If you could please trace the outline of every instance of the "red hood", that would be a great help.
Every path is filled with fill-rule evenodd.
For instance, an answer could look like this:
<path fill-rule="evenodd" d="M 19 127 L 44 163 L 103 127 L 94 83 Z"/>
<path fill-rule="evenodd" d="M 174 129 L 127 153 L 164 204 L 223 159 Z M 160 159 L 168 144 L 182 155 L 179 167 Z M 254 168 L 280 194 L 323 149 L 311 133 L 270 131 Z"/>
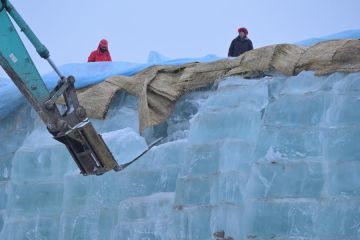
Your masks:
<path fill-rule="evenodd" d="M 99 44 L 98 46 L 98 50 L 100 50 L 101 47 L 105 47 L 108 52 L 108 43 L 106 39 L 102 39 Z"/>

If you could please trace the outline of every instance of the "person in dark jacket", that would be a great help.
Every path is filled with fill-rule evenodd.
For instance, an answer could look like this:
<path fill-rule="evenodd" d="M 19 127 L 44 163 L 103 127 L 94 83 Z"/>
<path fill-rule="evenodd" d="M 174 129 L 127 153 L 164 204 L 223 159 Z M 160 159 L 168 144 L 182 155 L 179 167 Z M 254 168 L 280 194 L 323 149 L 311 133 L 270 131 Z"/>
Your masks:
<path fill-rule="evenodd" d="M 106 39 L 102 39 L 99 44 L 97 50 L 93 51 L 88 58 L 88 62 L 95 62 L 108 61 L 112 61 L 110 53 L 108 49 L 108 43 Z"/>
<path fill-rule="evenodd" d="M 248 37 L 247 39 L 248 31 L 245 27 L 242 27 L 238 29 L 238 31 L 239 35 L 232 41 L 228 52 L 228 57 L 237 57 L 243 53 L 245 52 L 253 49 L 253 45 L 251 40 Z"/>

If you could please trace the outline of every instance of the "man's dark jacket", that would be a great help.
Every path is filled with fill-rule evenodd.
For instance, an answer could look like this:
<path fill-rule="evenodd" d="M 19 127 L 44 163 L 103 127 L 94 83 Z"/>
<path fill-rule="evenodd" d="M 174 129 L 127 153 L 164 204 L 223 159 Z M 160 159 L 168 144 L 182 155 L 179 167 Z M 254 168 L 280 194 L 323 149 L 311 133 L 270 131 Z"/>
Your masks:
<path fill-rule="evenodd" d="M 253 45 L 251 41 L 251 40 L 246 37 L 244 38 L 242 38 L 239 36 L 235 38 L 231 43 L 228 54 L 229 57 L 237 57 L 241 54 L 245 52 L 253 49 Z"/>

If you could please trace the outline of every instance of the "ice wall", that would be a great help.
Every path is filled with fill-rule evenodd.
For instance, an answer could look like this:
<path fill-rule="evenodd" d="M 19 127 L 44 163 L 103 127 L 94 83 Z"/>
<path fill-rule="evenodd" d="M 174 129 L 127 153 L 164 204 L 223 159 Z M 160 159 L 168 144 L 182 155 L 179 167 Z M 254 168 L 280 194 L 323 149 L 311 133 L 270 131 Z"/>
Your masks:
<path fill-rule="evenodd" d="M 360 97 L 360 73 L 346 74 L 336 73 L 326 77 L 314 77 L 312 73 L 306 72 L 294 77 L 269 77 L 258 80 L 246 80 L 236 77 L 224 80 L 213 86 L 188 94 L 178 101 L 174 112 L 167 122 L 146 131 L 145 138 L 136 133 L 138 123 L 137 98 L 121 92 L 112 105 L 106 121 L 93 121 L 119 162 L 130 160 L 146 147 L 146 141 L 150 141 L 160 135 L 167 136 L 166 140 L 125 171 L 119 173 L 111 172 L 99 177 L 83 177 L 62 145 L 53 140 L 29 106 L 24 105 L 0 122 L 0 136 L 2 153 L 0 157 L 0 239 L 87 239 L 96 240 L 111 239 L 190 239 L 194 240 L 213 239 L 213 233 L 224 230 L 226 236 L 235 239 L 317 239 L 321 240 L 360 239 Z"/>

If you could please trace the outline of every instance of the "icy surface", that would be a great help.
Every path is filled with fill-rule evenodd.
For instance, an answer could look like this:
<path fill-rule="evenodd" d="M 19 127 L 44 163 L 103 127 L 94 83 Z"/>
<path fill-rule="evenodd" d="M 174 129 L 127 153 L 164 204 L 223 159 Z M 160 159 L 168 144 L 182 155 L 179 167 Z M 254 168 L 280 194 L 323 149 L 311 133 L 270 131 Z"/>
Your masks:
<path fill-rule="evenodd" d="M 351 38 L 356 39 L 360 39 L 360 29 L 356 29 L 352 30 L 348 30 L 337 33 L 324 36 L 315 38 L 312 38 L 300 41 L 295 43 L 296 44 L 304 46 L 309 46 L 323 41 L 341 39 L 349 39 Z"/>
<path fill-rule="evenodd" d="M 150 51 L 150 53 L 149 53 L 147 62 L 150 64 L 156 64 L 170 60 L 170 58 L 164 56 L 159 53 L 154 51 Z"/>
<path fill-rule="evenodd" d="M 167 137 L 160 145 L 155 147 L 139 161 L 120 173 L 110 172 L 99 177 L 82 177 L 65 147 L 52 139 L 39 119 L 26 103 L 0 121 L 1 154 L 0 159 L 0 239 L 8 240 L 37 239 L 80 239 L 92 240 L 143 239 L 155 240 L 190 239 L 194 240 L 213 239 L 213 233 L 225 230 L 225 236 L 235 239 L 314 239 L 319 240 L 360 239 L 360 73 L 346 74 L 337 73 L 324 77 L 314 77 L 312 72 L 304 72 L 294 77 L 269 77 L 257 80 L 246 80 L 236 77 L 225 79 L 217 84 L 185 95 L 177 102 L 174 112 L 166 123 L 147 130 L 144 137 L 135 132 L 138 125 L 137 98 L 122 92 L 114 99 L 106 121 L 92 120 L 119 162 L 127 162 L 147 147 L 146 143 L 159 136 Z"/>

